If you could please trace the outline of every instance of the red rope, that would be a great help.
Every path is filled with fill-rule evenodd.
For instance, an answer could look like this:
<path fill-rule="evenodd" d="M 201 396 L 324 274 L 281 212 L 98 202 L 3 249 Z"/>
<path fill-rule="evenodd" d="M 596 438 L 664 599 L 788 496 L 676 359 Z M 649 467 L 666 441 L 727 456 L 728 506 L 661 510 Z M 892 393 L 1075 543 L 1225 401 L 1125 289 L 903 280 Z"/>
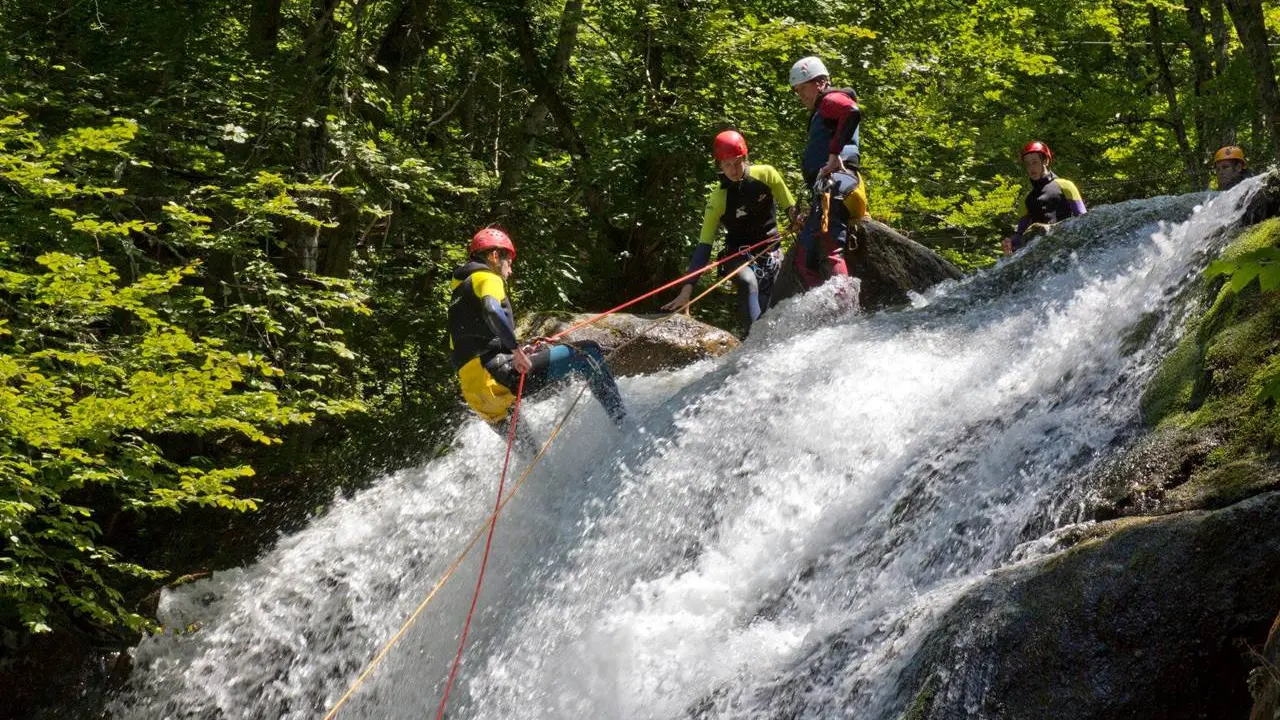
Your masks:
<path fill-rule="evenodd" d="M 548 342 L 553 342 L 576 330 L 594 323 L 607 316 L 613 314 L 708 271 L 735 258 L 750 254 L 758 248 L 770 243 L 779 241 L 779 237 L 775 235 L 765 239 L 749 247 L 742 248 L 737 252 L 691 272 L 653 290 L 611 309 L 598 314 L 548 338 Z"/>
<path fill-rule="evenodd" d="M 459 668 L 473 616 L 481 589 L 491 549 L 491 545 L 498 517 L 502 504 L 504 488 L 514 442 L 520 404 L 526 375 L 521 373 L 508 435 L 507 447 L 494 510 L 490 520 L 490 524 L 477 580 L 458 647 L 443 693 L 436 718 L 443 720 L 448 698 Z"/>

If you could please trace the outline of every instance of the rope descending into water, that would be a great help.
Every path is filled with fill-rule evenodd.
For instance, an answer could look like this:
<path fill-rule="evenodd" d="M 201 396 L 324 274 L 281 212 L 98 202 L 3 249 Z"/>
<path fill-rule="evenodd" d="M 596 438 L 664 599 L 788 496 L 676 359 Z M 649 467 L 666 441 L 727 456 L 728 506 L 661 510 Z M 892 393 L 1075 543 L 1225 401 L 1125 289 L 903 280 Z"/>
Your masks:
<path fill-rule="evenodd" d="M 457 672 L 488 560 L 493 532 L 500 513 L 523 485 L 556 438 L 589 387 L 584 384 L 529 464 L 507 494 L 502 495 L 511 454 L 525 376 L 522 373 L 509 432 L 504 465 L 499 485 L 498 500 L 493 511 L 477 529 L 467 544 L 409 617 L 366 666 L 348 689 L 325 715 L 323 720 L 332 720 L 386 657 L 456 572 L 487 529 L 488 533 L 479 576 L 456 655 L 443 693 L 436 720 L 442 720 L 450 690 Z M 591 318 L 553 336 L 551 341 L 593 323 L 653 295 L 763 246 L 762 250 L 751 256 L 750 262 L 755 263 L 771 250 L 771 245 L 781 239 L 773 236 L 695 271 L 637 298 Z M 642 337 L 653 328 L 689 308 L 732 279 L 734 274 L 728 273 L 680 308 L 654 320 L 640 329 L 635 335 L 610 350 L 605 357 L 606 361 L 621 350 Z"/>
<path fill-rule="evenodd" d="M 477 602 L 481 591 L 487 565 L 490 556 L 492 540 L 501 508 L 506 479 L 513 447 L 526 373 L 521 373 L 516 395 L 507 441 L 507 446 L 493 513 L 489 522 L 488 532 L 479 572 L 468 612 L 461 635 L 458 648 L 443 692 L 437 715 L 437 720 L 443 720 L 448 698 L 460 664 Z"/>

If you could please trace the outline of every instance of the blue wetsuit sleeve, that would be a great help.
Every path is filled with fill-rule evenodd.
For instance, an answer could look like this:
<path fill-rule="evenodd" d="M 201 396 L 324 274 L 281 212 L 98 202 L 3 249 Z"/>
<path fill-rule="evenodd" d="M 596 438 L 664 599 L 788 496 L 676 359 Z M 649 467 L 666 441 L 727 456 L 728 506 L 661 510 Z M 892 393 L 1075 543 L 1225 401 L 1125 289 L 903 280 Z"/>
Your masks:
<path fill-rule="evenodd" d="M 703 268 L 709 263 L 712 251 L 712 245 L 705 243 L 699 243 L 695 248 L 690 259 L 686 274 L 694 272 Z M 685 285 L 695 285 L 699 277 L 696 276 L 685 281 Z"/>
<path fill-rule="evenodd" d="M 515 332 L 510 319 L 497 299 L 489 294 L 482 297 L 485 321 L 489 328 L 498 338 L 503 350 L 512 351 L 518 347 L 518 343 Z"/>

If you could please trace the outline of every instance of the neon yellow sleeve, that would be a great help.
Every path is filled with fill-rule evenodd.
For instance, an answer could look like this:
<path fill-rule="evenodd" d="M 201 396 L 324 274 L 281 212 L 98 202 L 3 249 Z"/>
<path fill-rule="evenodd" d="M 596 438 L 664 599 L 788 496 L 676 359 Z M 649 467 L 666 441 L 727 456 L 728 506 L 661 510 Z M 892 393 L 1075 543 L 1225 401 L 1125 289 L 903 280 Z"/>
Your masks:
<path fill-rule="evenodd" d="M 717 239 L 717 229 L 725 212 L 726 198 L 725 188 L 717 186 L 709 196 L 704 216 L 699 242 L 714 246 Z"/>
<path fill-rule="evenodd" d="M 506 299 L 505 285 L 501 277 L 494 273 L 486 271 L 477 271 L 470 276 L 473 289 L 477 297 L 492 296 L 500 302 Z"/>
<path fill-rule="evenodd" d="M 778 210 L 783 210 L 794 205 L 795 201 L 781 174 L 773 167 L 768 165 L 751 165 L 751 176 L 767 184 L 770 188 Z"/>
<path fill-rule="evenodd" d="M 1079 201 L 1083 200 L 1081 193 L 1075 184 L 1071 181 L 1060 178 L 1057 181 L 1065 198 L 1070 201 Z"/>

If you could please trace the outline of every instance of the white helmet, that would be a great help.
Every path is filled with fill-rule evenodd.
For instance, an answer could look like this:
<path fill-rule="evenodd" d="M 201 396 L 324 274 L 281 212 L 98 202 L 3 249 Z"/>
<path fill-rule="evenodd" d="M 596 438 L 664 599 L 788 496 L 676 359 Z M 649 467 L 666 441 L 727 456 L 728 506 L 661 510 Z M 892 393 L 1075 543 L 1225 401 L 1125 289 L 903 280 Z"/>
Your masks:
<path fill-rule="evenodd" d="M 816 78 L 829 75 L 824 63 L 817 56 L 809 56 L 799 60 L 791 67 L 789 79 L 791 88 Z"/>

